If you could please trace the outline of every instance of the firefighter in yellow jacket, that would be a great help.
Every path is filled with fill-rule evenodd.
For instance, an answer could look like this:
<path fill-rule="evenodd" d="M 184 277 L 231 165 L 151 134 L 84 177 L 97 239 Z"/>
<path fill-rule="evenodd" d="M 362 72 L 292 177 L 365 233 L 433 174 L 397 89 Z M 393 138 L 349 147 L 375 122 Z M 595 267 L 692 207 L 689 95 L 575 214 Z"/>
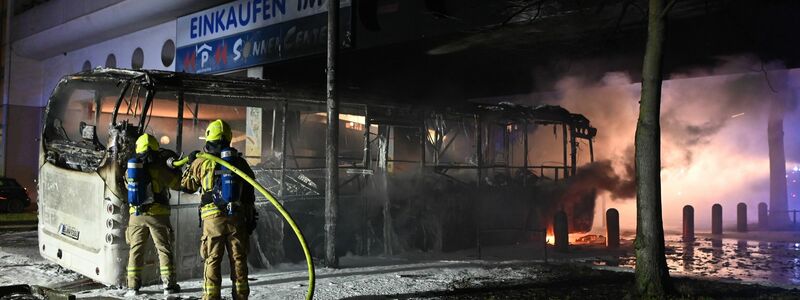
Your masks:
<path fill-rule="evenodd" d="M 200 213 L 202 221 L 202 232 L 200 253 L 204 261 L 203 299 L 220 299 L 221 281 L 221 264 L 224 254 L 227 249 L 231 267 L 231 275 L 233 299 L 247 299 L 249 294 L 247 258 L 249 247 L 249 235 L 255 227 L 254 189 L 229 171 L 213 161 L 196 157 L 197 151 L 190 155 L 191 164 L 184 174 L 181 183 L 185 192 L 194 192 L 200 189 L 201 195 Z M 220 119 L 210 123 L 206 131 L 204 152 L 224 159 L 253 178 L 253 172 L 245 160 L 238 155 L 230 146 L 232 135 L 229 125 Z M 236 190 L 231 197 L 230 190 Z"/>
<path fill-rule="evenodd" d="M 147 240 L 152 238 L 157 251 L 160 264 L 160 272 L 165 295 L 179 292 L 180 288 L 176 281 L 174 266 L 173 245 L 173 233 L 170 223 L 169 188 L 180 190 L 180 173 L 174 170 L 169 169 L 162 154 L 171 151 L 165 150 L 159 151 L 159 145 L 156 139 L 148 134 L 143 134 L 137 139 L 135 148 L 136 156 L 128 162 L 128 169 L 126 175 L 130 216 L 126 233 L 126 240 L 130 247 L 127 270 L 128 296 L 138 295 L 142 283 L 141 278 L 144 256 L 144 246 Z"/>

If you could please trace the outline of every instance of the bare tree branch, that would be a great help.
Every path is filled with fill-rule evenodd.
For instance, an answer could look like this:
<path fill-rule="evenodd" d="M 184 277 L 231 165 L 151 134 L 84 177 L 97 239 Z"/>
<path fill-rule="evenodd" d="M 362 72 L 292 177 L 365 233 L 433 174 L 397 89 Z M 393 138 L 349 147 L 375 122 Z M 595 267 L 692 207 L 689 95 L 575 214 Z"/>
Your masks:
<path fill-rule="evenodd" d="M 539 10 L 541 10 L 541 8 L 542 4 L 547 0 L 540 0 L 523 5 L 520 9 L 513 13 L 502 22 L 500 26 L 504 26 L 506 25 L 517 16 L 522 13 L 526 11 L 535 5 L 539 5 Z M 539 15 L 538 11 L 537 13 L 537 17 Z"/>
<path fill-rule="evenodd" d="M 646 10 L 644 8 L 634 1 L 629 1 L 630 5 L 638 10 L 645 19 L 646 20 L 648 16 L 648 14 Z"/>
<path fill-rule="evenodd" d="M 623 5 L 621 12 L 618 18 L 614 29 L 612 32 L 615 33 L 618 31 L 624 18 L 626 14 L 627 10 L 631 3 L 631 1 L 626 1 Z"/>
<path fill-rule="evenodd" d="M 666 6 L 662 13 L 661 12 L 660 18 L 665 18 L 668 14 L 671 9 L 678 1 L 679 0 L 671 0 Z"/>

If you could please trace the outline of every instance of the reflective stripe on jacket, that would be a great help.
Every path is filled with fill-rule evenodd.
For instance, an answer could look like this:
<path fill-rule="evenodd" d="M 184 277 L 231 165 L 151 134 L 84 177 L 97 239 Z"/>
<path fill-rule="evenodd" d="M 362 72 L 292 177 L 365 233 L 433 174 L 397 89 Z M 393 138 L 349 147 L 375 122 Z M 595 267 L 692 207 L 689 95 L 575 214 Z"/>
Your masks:
<path fill-rule="evenodd" d="M 215 203 L 211 203 L 203 205 L 200 207 L 201 218 L 204 219 L 215 216 L 221 213 L 221 211 Z"/>
<path fill-rule="evenodd" d="M 197 158 L 188 169 L 181 180 L 181 187 L 186 191 L 193 192 L 200 191 L 202 194 L 213 190 L 214 184 L 214 171 L 216 167 L 216 163 L 213 161 L 201 158 Z"/>
<path fill-rule="evenodd" d="M 147 209 L 140 211 L 140 215 L 151 216 L 155 216 L 170 215 L 170 208 L 168 204 L 167 205 L 159 203 L 153 203 L 147 207 Z M 129 214 L 134 215 L 136 208 L 131 206 L 129 209 Z"/>

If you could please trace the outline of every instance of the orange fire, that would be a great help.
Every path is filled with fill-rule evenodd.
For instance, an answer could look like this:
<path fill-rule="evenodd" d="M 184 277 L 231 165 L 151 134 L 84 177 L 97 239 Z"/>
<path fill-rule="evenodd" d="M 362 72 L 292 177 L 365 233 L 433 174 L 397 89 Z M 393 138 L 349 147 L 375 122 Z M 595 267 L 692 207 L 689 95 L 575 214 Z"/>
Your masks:
<path fill-rule="evenodd" d="M 569 233 L 568 236 L 568 242 L 573 245 L 578 244 L 590 244 L 605 243 L 605 237 L 601 235 L 596 235 L 584 233 Z M 552 227 L 548 227 L 545 238 L 545 242 L 549 245 L 555 245 L 555 239 L 554 232 Z"/>
<path fill-rule="evenodd" d="M 547 227 L 545 240 L 546 244 L 552 245 L 556 244 L 555 243 L 554 231 L 552 225 L 551 225 Z"/>

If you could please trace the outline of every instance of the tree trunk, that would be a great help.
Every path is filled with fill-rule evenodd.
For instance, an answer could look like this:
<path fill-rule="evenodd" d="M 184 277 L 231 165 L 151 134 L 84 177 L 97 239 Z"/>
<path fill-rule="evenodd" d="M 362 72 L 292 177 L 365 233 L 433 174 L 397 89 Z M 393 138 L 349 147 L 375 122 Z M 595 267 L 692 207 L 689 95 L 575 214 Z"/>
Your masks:
<path fill-rule="evenodd" d="M 660 110 L 662 75 L 662 52 L 665 28 L 663 12 L 665 8 L 664 0 L 650 0 L 648 34 L 643 66 L 643 76 L 640 105 L 640 112 L 635 139 L 635 153 L 637 196 L 637 233 L 635 245 L 636 259 L 636 268 L 635 273 L 637 290 L 642 298 L 663 298 L 665 294 L 671 290 L 671 284 L 665 257 L 663 223 L 662 219 L 660 173 Z"/>

